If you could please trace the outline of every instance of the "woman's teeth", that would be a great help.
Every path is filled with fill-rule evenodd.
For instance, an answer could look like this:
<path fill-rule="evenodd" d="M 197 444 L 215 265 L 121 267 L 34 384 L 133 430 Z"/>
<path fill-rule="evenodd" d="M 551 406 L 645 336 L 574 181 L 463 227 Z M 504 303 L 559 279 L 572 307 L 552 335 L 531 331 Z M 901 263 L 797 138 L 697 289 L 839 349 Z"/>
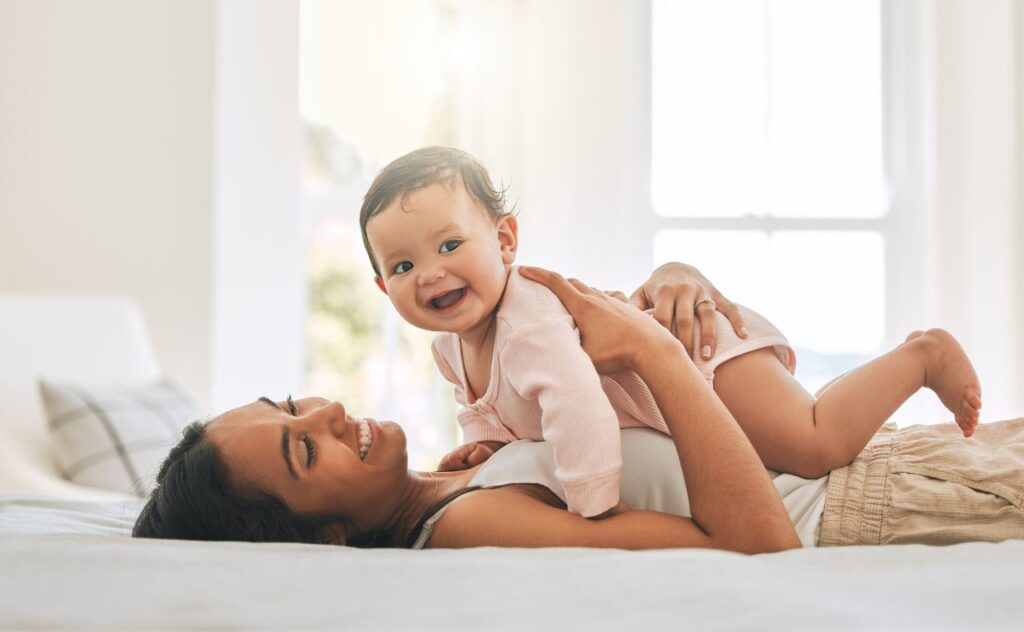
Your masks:
<path fill-rule="evenodd" d="M 363 420 L 358 420 L 359 434 L 359 458 L 363 461 L 366 457 L 369 450 L 372 446 L 373 441 L 372 436 L 372 432 L 369 423 Z"/>

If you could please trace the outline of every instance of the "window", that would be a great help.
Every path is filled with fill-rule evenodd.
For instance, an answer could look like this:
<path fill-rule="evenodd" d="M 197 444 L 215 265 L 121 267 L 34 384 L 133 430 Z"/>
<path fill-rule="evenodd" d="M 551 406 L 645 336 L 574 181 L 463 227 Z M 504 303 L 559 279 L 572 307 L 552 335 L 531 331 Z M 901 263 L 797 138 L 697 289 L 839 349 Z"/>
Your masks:
<path fill-rule="evenodd" d="M 883 157 L 881 26 L 880 3 L 861 0 L 723 0 L 717 1 L 653 0 L 651 12 L 652 62 L 652 202 L 654 217 L 654 256 L 657 263 L 676 258 L 696 264 L 729 296 L 741 298 L 778 325 L 798 350 L 798 379 L 810 390 L 880 352 L 885 341 L 885 248 L 889 207 Z M 807 293 L 810 287 L 815 294 L 813 314 L 792 299 Z"/>
<path fill-rule="evenodd" d="M 353 415 L 400 421 L 407 434 L 411 468 L 432 468 L 457 440 L 453 391 L 435 369 L 430 347 L 432 335 L 406 324 L 372 282 L 373 274 L 362 244 L 357 218 L 363 196 L 377 171 L 393 158 L 424 144 L 452 144 L 453 115 L 450 76 L 451 51 L 437 42 L 452 42 L 453 16 L 439 3 L 426 0 L 387 1 L 368 3 L 304 0 L 301 5 L 300 44 L 300 108 L 306 132 L 306 158 L 303 179 L 303 213 L 307 260 L 306 391 L 341 400 Z"/>

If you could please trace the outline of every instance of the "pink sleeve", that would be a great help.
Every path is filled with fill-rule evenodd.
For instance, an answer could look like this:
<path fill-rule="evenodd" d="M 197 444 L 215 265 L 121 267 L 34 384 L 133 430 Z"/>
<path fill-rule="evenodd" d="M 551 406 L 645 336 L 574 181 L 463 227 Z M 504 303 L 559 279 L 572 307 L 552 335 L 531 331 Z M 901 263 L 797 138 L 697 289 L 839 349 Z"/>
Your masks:
<path fill-rule="evenodd" d="M 436 339 L 432 345 L 432 349 L 436 365 L 446 380 L 453 384 L 455 398 L 460 407 L 457 417 L 458 422 L 463 431 L 464 443 L 484 441 L 496 441 L 506 443 L 517 440 L 508 430 L 491 423 L 485 417 L 468 406 L 464 387 L 446 355 L 440 339 Z"/>
<path fill-rule="evenodd" d="M 529 325 L 514 332 L 500 351 L 502 369 L 509 382 L 523 398 L 538 402 L 542 412 L 542 430 L 545 440 L 552 443 L 557 477 L 564 487 L 569 510 L 586 517 L 598 515 L 616 506 L 619 500 L 619 486 L 621 471 L 621 451 L 618 419 L 601 386 L 600 379 L 590 359 L 580 346 L 578 334 L 568 321 L 551 319 Z"/>

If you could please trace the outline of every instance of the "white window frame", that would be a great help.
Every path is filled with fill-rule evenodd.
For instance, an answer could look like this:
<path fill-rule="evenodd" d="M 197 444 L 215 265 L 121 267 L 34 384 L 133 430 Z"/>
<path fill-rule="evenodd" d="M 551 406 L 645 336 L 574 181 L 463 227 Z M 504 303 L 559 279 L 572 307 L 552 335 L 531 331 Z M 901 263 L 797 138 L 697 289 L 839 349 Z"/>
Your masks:
<path fill-rule="evenodd" d="M 901 341 L 899 333 L 913 330 L 912 322 L 920 323 L 921 305 L 924 300 L 923 290 L 915 280 L 922 279 L 926 261 L 922 254 L 924 239 L 920 229 L 924 221 L 921 205 L 915 201 L 915 192 L 920 189 L 906 184 L 924 176 L 913 171 L 913 164 L 921 164 L 921 130 L 914 125 L 914 118 L 922 109 L 923 91 L 916 86 L 923 80 L 905 39 L 897 40 L 893 35 L 923 37 L 906 3 L 882 2 L 882 117 L 883 177 L 889 186 L 885 212 L 876 218 L 811 218 L 768 216 L 721 217 L 674 217 L 659 215 L 654 209 L 649 190 L 646 197 L 647 213 L 634 228 L 639 243 L 652 247 L 659 232 L 667 230 L 695 231 L 699 230 L 756 231 L 769 234 L 780 231 L 868 231 L 878 233 L 884 241 L 884 346 L 889 347 Z M 652 174 L 652 154 L 648 143 L 645 179 L 648 183 Z M 647 129 L 651 129 L 651 90 L 647 89 Z M 797 298 L 809 309 L 814 309 L 813 298 L 807 295 Z M 647 38 L 650 42 L 650 2 L 647 2 Z M 652 66 L 648 57 L 648 71 Z"/>

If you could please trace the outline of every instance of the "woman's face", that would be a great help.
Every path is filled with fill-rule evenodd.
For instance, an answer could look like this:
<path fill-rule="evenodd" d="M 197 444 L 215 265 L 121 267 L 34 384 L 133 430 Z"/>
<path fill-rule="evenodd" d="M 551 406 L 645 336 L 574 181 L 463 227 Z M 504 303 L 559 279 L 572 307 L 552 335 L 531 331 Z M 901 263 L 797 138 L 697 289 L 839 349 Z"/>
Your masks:
<path fill-rule="evenodd" d="M 294 402 L 275 402 L 261 397 L 257 402 L 224 413 L 208 423 L 205 434 L 227 467 L 231 484 L 241 491 L 262 491 L 280 498 L 293 512 L 300 514 L 345 514 L 357 525 L 369 526 L 373 521 L 386 518 L 398 502 L 404 481 L 408 478 L 405 434 L 397 423 L 351 418 L 341 403 L 308 397 Z"/>

